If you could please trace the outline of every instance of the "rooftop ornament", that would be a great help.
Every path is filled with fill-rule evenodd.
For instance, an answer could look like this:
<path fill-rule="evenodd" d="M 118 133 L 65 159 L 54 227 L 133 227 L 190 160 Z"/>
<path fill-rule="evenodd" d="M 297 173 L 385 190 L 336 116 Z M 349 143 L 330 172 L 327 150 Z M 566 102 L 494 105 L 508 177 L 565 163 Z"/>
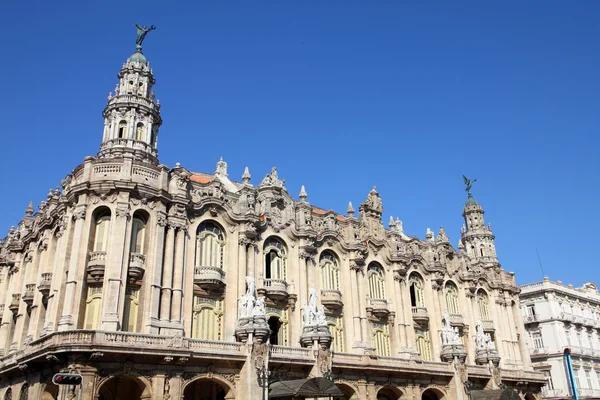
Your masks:
<path fill-rule="evenodd" d="M 137 24 L 136 25 L 137 30 L 136 49 L 139 52 L 143 51 L 142 50 L 142 43 L 144 40 L 148 32 L 149 32 L 156 29 L 157 28 L 153 25 L 152 25 L 148 28 L 145 26 L 142 27 Z"/>
<path fill-rule="evenodd" d="M 477 179 L 472 180 L 463 175 L 464 182 L 466 186 L 465 192 L 466 191 L 470 199 L 472 196 L 471 189 L 472 185 Z"/>

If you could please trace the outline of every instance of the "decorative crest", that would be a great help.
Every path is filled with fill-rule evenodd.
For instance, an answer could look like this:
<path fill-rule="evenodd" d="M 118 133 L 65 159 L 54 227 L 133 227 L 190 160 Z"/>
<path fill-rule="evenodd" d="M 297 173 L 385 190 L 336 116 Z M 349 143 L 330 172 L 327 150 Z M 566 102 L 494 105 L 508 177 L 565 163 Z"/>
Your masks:
<path fill-rule="evenodd" d="M 156 29 L 155 25 L 151 25 L 148 29 L 146 26 L 141 27 L 140 25 L 136 24 L 137 31 L 136 48 L 137 51 L 141 52 L 142 48 L 142 44 L 148 32 L 149 32 Z"/>
<path fill-rule="evenodd" d="M 472 180 L 463 175 L 464 182 L 466 186 L 465 192 L 466 191 L 467 193 L 469 198 L 472 197 L 471 188 L 473 183 L 477 181 L 477 179 Z"/>

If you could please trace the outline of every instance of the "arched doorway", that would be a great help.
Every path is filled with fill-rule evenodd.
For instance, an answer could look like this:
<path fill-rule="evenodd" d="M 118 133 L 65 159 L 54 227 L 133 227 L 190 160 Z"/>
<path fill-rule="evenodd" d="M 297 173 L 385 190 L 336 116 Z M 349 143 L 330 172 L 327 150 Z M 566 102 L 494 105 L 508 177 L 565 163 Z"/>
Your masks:
<path fill-rule="evenodd" d="M 430 388 L 424 391 L 421 396 L 422 400 L 442 400 L 446 397 L 445 396 L 442 392 L 436 389 Z"/>
<path fill-rule="evenodd" d="M 143 382 L 138 378 L 131 376 L 116 376 L 110 378 L 100 386 L 99 391 L 98 400 L 148 400 L 152 397 L 149 389 L 144 382 Z"/>
<path fill-rule="evenodd" d="M 402 397 L 402 393 L 399 389 L 392 387 L 382 387 L 377 393 L 377 400 L 398 400 Z"/>
<path fill-rule="evenodd" d="M 348 385 L 341 383 L 336 383 L 336 384 L 340 390 L 341 390 L 344 395 L 344 397 L 338 397 L 333 400 L 358 400 L 358 396 L 353 388 Z"/>
<path fill-rule="evenodd" d="M 268 320 L 268 324 L 271 332 L 270 335 L 270 342 L 272 345 L 276 345 L 280 344 L 279 341 L 280 332 L 281 324 L 279 317 L 273 316 L 271 316 Z"/>
<path fill-rule="evenodd" d="M 184 400 L 225 400 L 229 391 L 228 387 L 208 378 L 202 378 L 191 382 L 184 388 Z"/>
<path fill-rule="evenodd" d="M 531 393 L 527 393 L 526 395 L 525 393 L 524 399 L 527 400 L 537 400 L 537 399 L 535 395 Z"/>

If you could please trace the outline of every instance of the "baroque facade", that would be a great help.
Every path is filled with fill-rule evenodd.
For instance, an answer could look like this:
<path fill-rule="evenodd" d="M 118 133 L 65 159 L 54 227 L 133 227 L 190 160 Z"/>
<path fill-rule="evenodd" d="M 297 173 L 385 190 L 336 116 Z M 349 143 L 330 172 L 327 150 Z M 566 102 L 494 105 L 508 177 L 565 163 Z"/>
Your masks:
<path fill-rule="evenodd" d="M 538 399 L 545 378 L 531 367 L 514 275 L 499 267 L 491 227 L 485 225 L 483 209 L 470 193 L 463 211 L 465 221 L 456 250 L 442 228 L 436 235 L 428 229 L 424 240 L 405 235 L 400 220 L 389 220 L 389 230 L 382 223 L 383 201 L 374 187 L 356 212 L 350 203 L 345 216 L 311 205 L 304 187 L 294 200 L 274 168 L 255 187 L 247 168 L 238 183 L 229 178 L 226 162 L 220 159 L 213 174 L 192 172 L 177 163 L 173 169 L 159 163 L 157 153 L 158 132 L 161 122 L 159 101 L 154 98 L 154 74 L 140 48 L 122 66 L 115 91 L 109 95 L 100 150 L 96 157 L 86 157 L 35 210 L 30 204 L 20 224 L 10 229 L 0 248 L 0 399 L 73 399 L 78 388 L 53 386 L 51 376 L 60 371 L 83 375 L 82 399 L 261 399 L 273 395 L 278 383 L 314 378 L 336 383 L 339 399 L 466 399 L 471 390 L 515 389 L 522 398 Z"/>
<path fill-rule="evenodd" d="M 547 382 L 542 391 L 543 397 L 557 399 L 572 396 L 563 357 L 565 348 L 570 348 L 574 376 L 579 398 L 600 398 L 600 296 L 596 284 L 588 283 L 579 288 L 564 284 L 560 281 L 554 282 L 545 277 L 543 281 L 521 286 L 521 301 L 522 313 L 526 329 L 531 358 L 535 369 L 545 374 Z"/>

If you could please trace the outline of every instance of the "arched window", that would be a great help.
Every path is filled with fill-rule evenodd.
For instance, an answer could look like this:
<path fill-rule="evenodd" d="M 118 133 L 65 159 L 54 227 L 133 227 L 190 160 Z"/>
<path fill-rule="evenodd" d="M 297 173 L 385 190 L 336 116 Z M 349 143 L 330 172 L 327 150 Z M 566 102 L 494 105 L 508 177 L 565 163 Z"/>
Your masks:
<path fill-rule="evenodd" d="M 390 338 L 388 325 L 386 324 L 373 323 L 373 345 L 375 349 L 375 353 L 380 356 L 390 356 L 391 353 L 390 348 Z"/>
<path fill-rule="evenodd" d="M 138 332 L 137 325 L 138 318 L 139 300 L 139 290 L 137 287 L 127 286 L 125 290 L 125 295 L 124 308 L 122 330 L 129 332 Z"/>
<path fill-rule="evenodd" d="M 417 350 L 421 357 L 425 361 L 432 361 L 433 357 L 431 347 L 431 343 L 429 335 L 429 331 L 425 329 L 417 329 L 416 327 L 415 332 L 416 344 Z"/>
<path fill-rule="evenodd" d="M 138 123 L 136 126 L 136 135 L 135 139 L 139 141 L 143 141 L 144 139 L 144 124 L 142 123 Z"/>
<path fill-rule="evenodd" d="M 211 340 L 222 340 L 222 331 L 223 327 L 222 318 L 223 314 L 221 301 L 210 298 L 204 298 L 200 296 L 194 296 L 193 312 L 192 317 L 192 338 Z"/>
<path fill-rule="evenodd" d="M 5 400 L 12 400 L 12 388 L 8 388 L 5 394 L 4 399 Z"/>
<path fill-rule="evenodd" d="M 19 400 L 28 400 L 29 389 L 29 385 L 26 381 L 22 386 L 21 388 Z"/>
<path fill-rule="evenodd" d="M 123 120 L 124 121 L 120 121 L 118 127 L 118 138 L 126 138 L 127 124 L 127 122 Z"/>
<path fill-rule="evenodd" d="M 101 313 L 102 303 L 102 285 L 88 286 L 87 294 L 86 309 L 84 323 L 84 329 L 90 329 L 92 330 L 99 329 Z"/>
<path fill-rule="evenodd" d="M 484 244 L 480 245 L 480 255 L 481 257 L 485 257 L 486 256 L 485 249 L 484 245 L 482 245 Z"/>
<path fill-rule="evenodd" d="M 139 82 L 138 85 L 138 94 L 139 96 L 143 96 L 144 94 L 144 84 L 143 82 Z"/>
<path fill-rule="evenodd" d="M 138 215 L 134 215 L 132 226 L 131 247 L 130 252 L 132 253 L 145 254 L 145 243 L 146 221 L 142 217 Z"/>
<path fill-rule="evenodd" d="M 128 94 L 132 94 L 134 89 L 134 84 L 133 80 L 132 80 L 128 81 L 128 83 L 127 90 Z"/>
<path fill-rule="evenodd" d="M 223 269 L 224 263 L 224 252 L 225 240 L 222 230 L 214 223 L 210 221 L 205 221 L 200 224 L 197 231 L 196 249 L 195 258 L 195 266 L 210 267 L 217 267 Z"/>
<path fill-rule="evenodd" d="M 287 276 L 286 249 L 285 245 L 281 241 L 274 237 L 271 237 L 266 240 L 264 245 L 265 265 L 264 275 L 265 273 L 265 279 L 279 279 L 285 281 Z"/>
<path fill-rule="evenodd" d="M 482 290 L 481 289 L 477 291 L 477 302 L 479 317 L 482 321 L 488 321 L 490 320 L 489 309 L 488 297 L 486 293 Z"/>
<path fill-rule="evenodd" d="M 335 352 L 344 352 L 343 324 L 343 320 L 341 316 L 339 317 L 328 316 L 327 321 L 328 327 L 333 340 L 332 339 L 331 350 Z"/>
<path fill-rule="evenodd" d="M 279 311 L 281 315 L 267 314 L 268 324 L 271 331 L 269 340 L 271 345 L 277 345 L 288 346 L 288 327 L 287 320 L 284 320 L 285 311 Z"/>
<path fill-rule="evenodd" d="M 411 300 L 411 307 L 425 307 L 424 295 L 423 288 L 423 281 L 419 275 L 412 273 L 409 278 L 409 288 Z"/>
<path fill-rule="evenodd" d="M 369 293 L 371 299 L 386 299 L 385 292 L 385 283 L 383 271 L 381 267 L 374 263 L 370 263 L 367 270 L 369 285 Z"/>
<path fill-rule="evenodd" d="M 321 279 L 322 289 L 331 290 L 339 290 L 340 287 L 339 282 L 339 267 L 337 259 L 332 253 L 326 251 L 321 254 L 320 259 L 321 275 Z"/>
<path fill-rule="evenodd" d="M 106 251 L 107 249 L 109 233 L 110 223 L 111 216 L 110 211 L 107 210 L 97 214 L 95 221 L 95 226 L 93 246 L 93 252 L 102 251 Z"/>
<path fill-rule="evenodd" d="M 460 314 L 459 306 L 458 295 L 458 290 L 455 284 L 450 281 L 446 283 L 445 288 L 446 306 L 449 314 Z"/>

